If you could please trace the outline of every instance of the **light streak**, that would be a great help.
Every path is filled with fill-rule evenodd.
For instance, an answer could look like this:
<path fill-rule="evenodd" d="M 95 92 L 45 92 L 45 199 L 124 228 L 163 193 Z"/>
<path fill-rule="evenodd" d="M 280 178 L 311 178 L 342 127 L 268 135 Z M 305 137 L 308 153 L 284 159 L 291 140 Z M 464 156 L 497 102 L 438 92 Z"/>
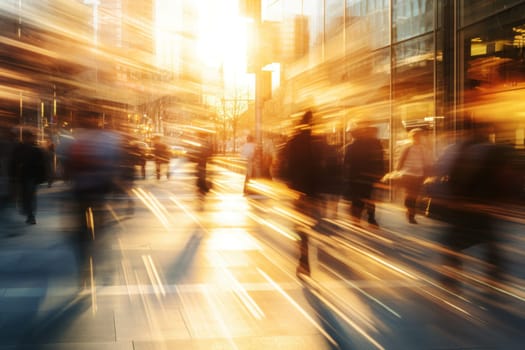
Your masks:
<path fill-rule="evenodd" d="M 353 328 L 360 334 L 377 348 L 381 350 L 385 350 L 383 346 L 382 346 L 374 339 L 362 328 L 353 321 L 348 318 L 338 307 L 334 305 L 325 298 L 318 293 L 315 289 L 311 289 L 311 292 L 316 295 L 316 297 L 323 301 L 324 304 L 326 305 L 343 320 Z M 309 277 L 304 277 L 309 280 L 308 283 L 314 282 Z"/>
<path fill-rule="evenodd" d="M 154 263 L 150 255 L 142 255 L 142 259 L 146 269 L 146 271 L 153 287 L 156 295 L 158 299 L 160 299 L 160 295 L 165 296 L 166 292 L 161 281 Z"/>
<path fill-rule="evenodd" d="M 295 212 L 290 211 L 280 207 L 274 207 L 274 211 L 282 214 L 286 217 L 290 219 L 295 223 L 302 224 L 307 226 L 311 226 L 315 225 L 315 221 L 309 217 Z"/>
<path fill-rule="evenodd" d="M 337 343 L 310 315 L 292 298 L 274 281 L 263 271 L 257 267 L 257 270 L 273 287 L 305 317 L 305 319 L 309 321 L 327 340 L 335 346 Z"/>
<path fill-rule="evenodd" d="M 336 240 L 341 243 L 343 245 L 364 255 L 382 265 L 386 266 L 395 271 L 403 275 L 412 279 L 417 279 L 417 277 L 413 275 L 399 267 L 398 267 L 393 264 L 388 262 L 383 259 L 365 251 L 354 246 L 352 246 L 343 240 L 339 239 Z"/>
<path fill-rule="evenodd" d="M 161 210 L 157 208 L 154 202 L 152 201 L 150 197 L 143 189 L 139 188 L 133 188 L 132 191 L 157 218 L 165 228 L 169 230 L 171 226 L 168 220 Z"/>
<path fill-rule="evenodd" d="M 293 241 L 297 241 L 300 239 L 298 235 L 296 233 L 289 231 L 286 230 L 269 221 L 262 218 L 252 213 L 249 213 L 246 215 L 258 223 L 266 226 L 285 237 Z"/>
<path fill-rule="evenodd" d="M 93 257 L 91 256 L 89 257 L 90 271 L 90 289 L 91 293 L 92 313 L 93 315 L 96 314 L 97 308 L 96 290 L 94 274 Z"/>
<path fill-rule="evenodd" d="M 357 290 L 368 298 L 376 303 L 395 316 L 399 318 L 402 318 L 402 316 L 391 308 L 376 298 L 359 287 L 354 283 L 346 279 L 345 279 L 339 274 L 328 266 L 324 265 L 326 266 L 324 268 L 331 272 L 333 274 L 340 278 L 344 283 Z"/>
<path fill-rule="evenodd" d="M 232 286 L 233 291 L 238 297 L 246 308 L 256 319 L 260 320 L 265 317 L 264 313 L 253 299 L 249 295 L 247 291 L 233 275 L 225 268 L 223 268 L 223 271 L 230 281 Z"/>
<path fill-rule="evenodd" d="M 170 197 L 170 201 L 171 200 L 181 209 L 182 209 L 185 214 L 196 223 L 204 230 L 207 232 L 207 231 L 204 227 L 200 221 L 193 213 L 188 210 L 188 208 L 181 203 L 174 197 Z"/>

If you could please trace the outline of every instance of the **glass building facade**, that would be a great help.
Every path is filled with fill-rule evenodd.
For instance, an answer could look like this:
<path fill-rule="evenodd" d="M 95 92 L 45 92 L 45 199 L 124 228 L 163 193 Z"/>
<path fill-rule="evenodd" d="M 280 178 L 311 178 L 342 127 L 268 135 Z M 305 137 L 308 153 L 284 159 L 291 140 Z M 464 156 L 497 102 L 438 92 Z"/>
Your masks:
<path fill-rule="evenodd" d="M 281 5 L 283 23 L 291 23 L 300 19 L 304 25 L 295 27 L 295 42 L 308 40 L 308 47 L 282 59 L 282 87 L 273 97 L 279 99 L 281 124 L 287 126 L 294 122 L 289 120 L 305 108 L 313 108 L 325 134 L 334 142 L 342 145 L 349 140 L 346 130 L 356 121 L 366 120 L 378 126 L 392 168 L 397 158 L 399 146 L 406 141 L 408 128 L 419 126 L 428 130 L 427 141 L 437 156 L 445 146 L 452 142 L 467 120 L 487 120 L 496 124 L 495 141 L 513 144 L 518 149 L 523 149 L 525 121 L 524 109 L 525 83 L 525 0 L 462 0 L 448 1 L 426 0 L 283 0 L 276 2 Z M 275 131 L 277 123 L 263 123 Z"/>

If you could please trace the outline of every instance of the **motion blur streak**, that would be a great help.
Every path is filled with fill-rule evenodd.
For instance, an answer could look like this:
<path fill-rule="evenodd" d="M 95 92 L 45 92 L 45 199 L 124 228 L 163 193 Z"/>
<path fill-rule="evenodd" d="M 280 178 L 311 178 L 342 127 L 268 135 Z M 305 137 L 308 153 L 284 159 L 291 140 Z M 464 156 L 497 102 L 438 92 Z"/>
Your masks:
<path fill-rule="evenodd" d="M 178 199 L 174 197 L 170 197 L 170 200 L 174 202 L 191 220 L 197 224 L 203 229 L 205 230 L 204 226 L 202 224 L 196 215 L 188 209 L 188 207 L 182 204 Z"/>
<path fill-rule="evenodd" d="M 228 283 L 230 287 L 246 309 L 248 310 L 255 319 L 260 320 L 265 317 L 264 313 L 254 300 L 251 298 L 246 290 L 240 283 L 232 274 L 232 273 L 225 268 L 223 268 L 223 272 L 227 279 Z"/>
<path fill-rule="evenodd" d="M 143 189 L 139 188 L 137 189 L 135 188 L 131 190 L 157 218 L 167 230 L 170 230 L 171 225 L 166 217 L 161 210 L 157 207 L 155 202 L 152 199 Z"/>
<path fill-rule="evenodd" d="M 315 288 L 311 291 L 336 314 L 366 339 L 376 348 L 380 350 L 385 350 L 385 348 L 370 335 L 361 327 L 357 323 L 353 321 L 348 317 L 346 313 L 342 312 L 343 308 L 339 306 L 335 305 L 328 299 L 324 298 L 322 294 L 316 291 L 321 287 L 315 281 L 307 277 L 303 276 L 307 281 L 310 284 Z"/>
<path fill-rule="evenodd" d="M 363 249 L 358 248 L 353 245 L 351 245 L 344 241 L 339 239 L 339 243 L 344 246 L 361 254 L 369 258 L 376 263 L 383 265 L 407 277 L 411 279 L 418 279 L 408 272 L 392 263 L 389 262 Z"/>
<path fill-rule="evenodd" d="M 166 292 L 162 282 L 161 281 L 158 273 L 154 263 L 150 255 L 143 255 L 142 258 L 144 264 L 148 275 L 150 280 L 150 283 L 153 287 L 155 291 L 155 295 L 160 299 L 160 296 L 165 296 Z"/>
<path fill-rule="evenodd" d="M 273 207 L 273 211 L 287 218 L 292 220 L 295 224 L 302 224 L 308 227 L 312 227 L 315 223 L 313 219 L 294 210 L 290 207 L 288 208 L 284 208 L 278 205 Z"/>
<path fill-rule="evenodd" d="M 329 266 L 325 266 L 326 269 L 331 273 L 340 279 L 343 283 L 348 285 L 352 288 L 358 291 L 362 294 L 382 307 L 395 316 L 399 318 L 402 318 L 400 314 L 392 309 L 392 308 L 388 306 L 361 288 L 355 283 L 351 282 L 350 280 L 346 279 L 335 271 L 335 270 L 330 268 Z M 392 285 L 392 281 L 387 281 L 389 282 L 382 282 L 382 283 L 390 285 Z M 414 283 L 412 283 L 412 286 L 414 286 Z M 368 285 L 365 287 L 369 287 Z"/>
<path fill-rule="evenodd" d="M 257 268 L 257 270 L 266 280 L 268 282 L 291 304 L 315 327 L 320 331 L 327 340 L 334 345 L 337 345 L 337 343 L 311 316 L 291 297 L 273 280 L 261 269 Z"/>
<path fill-rule="evenodd" d="M 467 311 L 459 306 L 453 303 L 452 301 L 445 299 L 442 297 L 433 292 L 425 290 L 423 290 L 423 292 L 429 295 L 433 298 L 436 299 L 446 305 L 468 316 L 472 317 L 472 314 L 471 314 Z"/>
<path fill-rule="evenodd" d="M 94 273 L 93 259 L 90 255 L 89 259 L 89 263 L 90 283 L 91 306 L 92 314 L 95 314 L 97 311 L 97 306 L 96 287 Z"/>
<path fill-rule="evenodd" d="M 394 243 L 394 241 L 383 236 L 379 234 L 360 228 L 359 226 L 353 225 L 350 223 L 339 220 L 337 220 L 327 219 L 326 221 L 330 223 L 332 223 L 338 226 L 346 227 L 347 229 L 351 229 L 355 232 L 357 233 L 358 232 L 363 235 L 371 236 L 375 239 L 384 243 L 389 244 L 389 245 Z"/>
<path fill-rule="evenodd" d="M 248 216 L 256 222 L 257 222 L 270 228 L 274 231 L 289 239 L 293 241 L 297 241 L 299 240 L 299 236 L 294 232 L 278 226 L 277 224 L 271 222 L 271 221 L 264 219 L 259 216 L 255 214 L 249 213 Z"/>
<path fill-rule="evenodd" d="M 462 272 L 462 277 L 473 281 L 494 290 L 519 300 L 525 303 L 525 295 L 524 290 L 518 290 L 514 288 L 510 284 L 502 285 L 498 281 L 494 279 L 490 279 L 483 276 L 473 276 L 466 272 Z M 513 292 L 508 289 L 514 289 L 514 292 Z M 499 284 L 502 287 L 498 287 Z"/>
<path fill-rule="evenodd" d="M 89 231 L 91 235 L 92 240 L 94 241 L 96 237 L 95 234 L 95 224 L 94 220 L 93 211 L 91 207 L 88 207 L 85 213 L 86 226 Z"/>
<path fill-rule="evenodd" d="M 148 297 L 147 289 L 148 285 L 139 283 L 137 286 L 139 296 L 140 296 L 142 304 L 146 319 L 146 324 L 148 327 L 148 331 L 154 336 L 162 340 L 162 335 L 160 331 L 161 327 L 159 319 L 155 313 L 155 308 Z M 138 271 L 135 271 L 135 277 L 138 283 L 140 280 Z M 165 309 L 161 309 L 162 311 Z"/>

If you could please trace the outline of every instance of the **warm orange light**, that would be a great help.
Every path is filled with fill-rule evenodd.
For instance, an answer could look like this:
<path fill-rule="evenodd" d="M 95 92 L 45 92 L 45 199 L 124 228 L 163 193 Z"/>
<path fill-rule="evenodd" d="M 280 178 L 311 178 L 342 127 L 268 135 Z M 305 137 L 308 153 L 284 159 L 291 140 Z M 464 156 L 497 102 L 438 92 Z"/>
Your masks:
<path fill-rule="evenodd" d="M 223 71 L 227 76 L 233 72 L 244 73 L 246 69 L 246 20 L 240 17 L 238 13 L 238 6 L 236 0 L 227 0 L 223 1 L 202 1 L 198 2 L 200 18 L 199 19 L 199 27 L 197 35 L 197 54 L 204 64 L 210 67 L 218 68 L 222 67 Z"/>

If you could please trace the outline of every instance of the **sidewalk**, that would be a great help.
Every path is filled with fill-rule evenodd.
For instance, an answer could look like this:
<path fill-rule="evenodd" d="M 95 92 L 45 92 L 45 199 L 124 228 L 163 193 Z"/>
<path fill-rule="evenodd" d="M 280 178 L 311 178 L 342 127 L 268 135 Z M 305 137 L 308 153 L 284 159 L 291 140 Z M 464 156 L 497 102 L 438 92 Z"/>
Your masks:
<path fill-rule="evenodd" d="M 22 216 L 13 215 L 13 224 L 2 228 L 0 253 L 0 349 L 62 349 L 67 350 L 112 349 L 266 349 L 271 348 L 315 350 L 328 349 L 325 337 L 316 329 L 316 320 L 309 320 L 293 305 L 286 301 L 281 293 L 292 295 L 294 300 L 308 309 L 307 303 L 301 302 L 302 286 L 273 263 L 279 258 L 261 263 L 265 270 L 256 275 L 255 262 L 269 259 L 261 255 L 259 246 L 249 235 L 250 228 L 243 219 L 225 231 L 218 220 L 215 226 L 211 218 L 217 214 L 216 201 L 212 196 L 204 212 L 193 212 L 189 206 L 194 205 L 194 197 L 182 194 L 172 202 L 169 195 L 156 197 L 162 202 L 155 202 L 148 193 L 155 190 L 158 194 L 177 185 L 173 182 L 150 182 L 141 183 L 147 188 L 143 202 L 156 207 L 158 212 L 137 204 L 134 216 L 122 217 L 122 212 L 116 206 L 114 216 L 121 216 L 106 234 L 103 245 L 93 255 L 94 272 L 90 288 L 79 289 L 77 264 L 71 243 L 68 239 L 67 210 L 57 217 L 57 209 L 64 210 L 63 205 L 58 199 L 67 195 L 59 190 L 61 185 L 40 191 L 36 225 L 25 225 Z M 241 250 L 225 246 L 223 242 L 230 235 L 243 244 Z M 265 278 L 271 278 L 283 288 L 280 293 Z"/>
<path fill-rule="evenodd" d="M 432 285 L 432 267 L 438 263 L 435 244 L 444 224 L 421 217 L 417 226 L 406 223 L 402 207 L 386 203 L 379 204 L 376 212 L 381 229 L 351 226 L 343 215 L 325 220 L 325 231 L 311 237 L 317 252 L 312 276 L 301 276 L 302 286 L 294 276 L 296 257 L 271 252 L 263 247 L 260 238 L 275 234 L 270 227 L 263 227 L 245 216 L 251 205 L 235 205 L 246 200 L 242 196 L 223 193 L 211 197 L 202 211 L 194 211 L 195 197 L 173 180 L 168 182 L 142 181 L 144 203 L 138 202 L 133 216 L 126 216 L 124 207 L 115 206 L 112 216 L 120 218 L 111 224 L 111 234 L 104 241 L 104 248 L 95 257 L 95 288 L 79 290 L 77 264 L 70 241 L 67 211 L 60 199 L 68 196 L 63 184 L 40 189 L 36 225 L 28 227 L 17 213 L 11 213 L 11 223 L 0 228 L 0 349 L 253 349 L 330 349 L 330 341 L 337 341 L 341 349 L 520 349 L 524 333 L 523 301 L 502 293 L 481 302 L 479 287 L 469 287 L 464 295 L 452 295 Z M 525 279 L 523 254 L 525 247 L 520 224 L 504 223 L 507 258 L 512 261 L 512 274 L 519 283 Z M 293 242 L 283 239 L 271 248 L 295 252 Z M 271 201 L 259 199 L 253 205 L 272 205 Z M 517 297 L 525 292 L 522 284 L 515 286 Z M 221 220 L 226 216 L 235 218 L 234 222 Z M 186 192 L 173 196 L 174 190 Z M 346 211 L 342 203 L 340 215 Z M 475 256 L 483 250 L 470 252 Z"/>

